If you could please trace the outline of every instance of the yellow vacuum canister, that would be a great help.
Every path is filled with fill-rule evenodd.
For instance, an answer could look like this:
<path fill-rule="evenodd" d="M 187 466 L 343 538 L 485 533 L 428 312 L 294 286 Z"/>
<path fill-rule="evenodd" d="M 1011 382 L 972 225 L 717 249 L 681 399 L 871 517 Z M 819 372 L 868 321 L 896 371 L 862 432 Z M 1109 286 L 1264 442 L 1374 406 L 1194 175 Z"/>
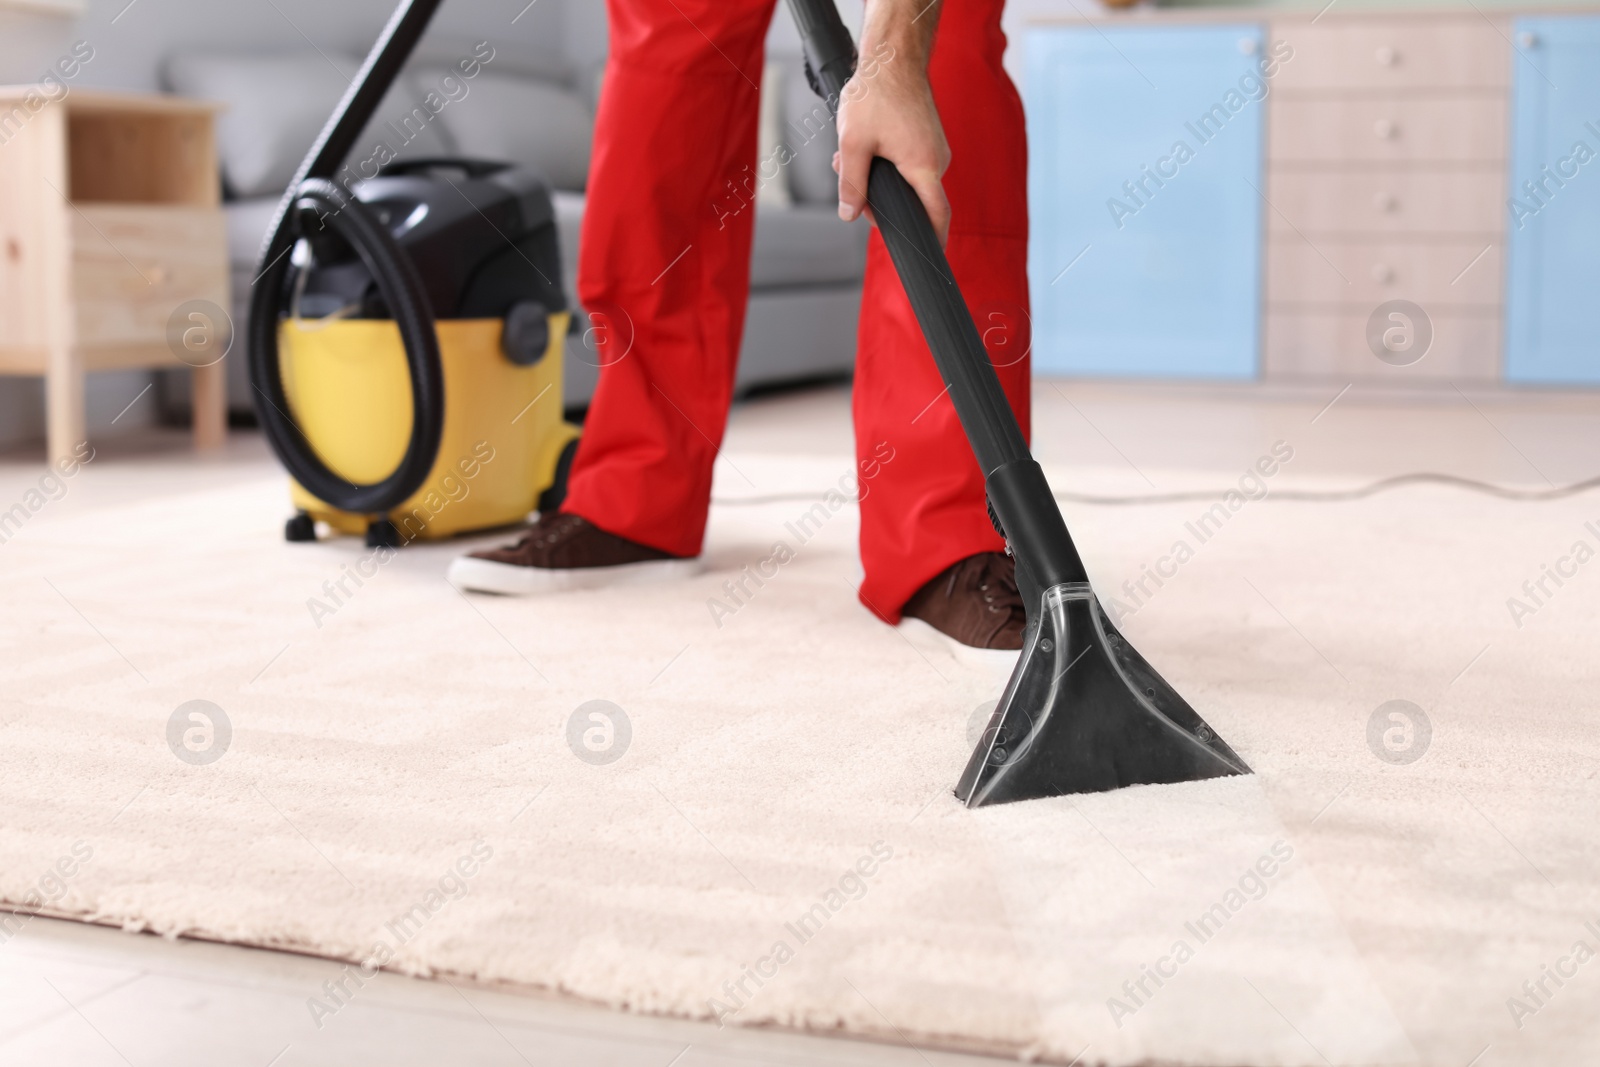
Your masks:
<path fill-rule="evenodd" d="M 314 540 L 318 521 L 341 533 L 364 534 L 369 545 L 398 545 L 522 522 L 531 512 L 559 506 L 579 431 L 562 419 L 562 357 L 571 317 L 563 294 L 559 251 L 549 193 L 538 178 L 501 164 L 464 160 L 420 160 L 389 164 L 378 177 L 344 186 L 326 179 L 304 179 L 289 198 L 273 244 L 281 246 L 281 266 L 270 268 L 258 282 L 250 319 L 250 368 L 263 430 L 294 479 L 288 540 Z"/>
<path fill-rule="evenodd" d="M 444 383 L 443 428 L 436 459 L 420 488 L 386 514 L 403 543 L 520 522 L 540 504 L 539 497 L 556 482 L 563 455 L 578 436 L 576 428 L 563 421 L 561 408 L 562 350 L 569 316 L 563 312 L 550 315 L 549 345 L 543 359 L 531 367 L 514 364 L 502 356 L 502 323 L 499 319 L 444 320 L 436 323 Z M 393 321 L 349 320 L 318 327 L 291 318 L 280 329 L 280 362 L 292 416 L 323 462 L 339 476 L 355 483 L 374 483 L 401 464 L 413 426 L 409 377 L 400 333 Z M 375 517 L 341 511 L 294 483 L 290 496 L 298 511 L 343 533 L 364 535 Z"/>

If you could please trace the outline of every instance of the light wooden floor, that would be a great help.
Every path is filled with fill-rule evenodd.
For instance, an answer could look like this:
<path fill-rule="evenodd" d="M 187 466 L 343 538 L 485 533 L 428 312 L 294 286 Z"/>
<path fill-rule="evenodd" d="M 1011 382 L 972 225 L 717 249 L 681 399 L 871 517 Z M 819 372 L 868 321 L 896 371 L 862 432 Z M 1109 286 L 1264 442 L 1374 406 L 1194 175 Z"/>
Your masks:
<path fill-rule="evenodd" d="M 38 918 L 0 948 L 0 1065 L 219 1067 L 349 1067 L 354 1064 L 411 1067 L 574 1064 L 590 1067 L 799 1067 L 830 1065 L 956 1067 L 1002 1062 L 919 1049 L 652 1018 L 544 998 L 381 974 L 354 993 L 344 1008 L 317 1026 L 305 1002 L 342 974 L 343 966 L 318 959 L 200 942 L 178 941 Z"/>

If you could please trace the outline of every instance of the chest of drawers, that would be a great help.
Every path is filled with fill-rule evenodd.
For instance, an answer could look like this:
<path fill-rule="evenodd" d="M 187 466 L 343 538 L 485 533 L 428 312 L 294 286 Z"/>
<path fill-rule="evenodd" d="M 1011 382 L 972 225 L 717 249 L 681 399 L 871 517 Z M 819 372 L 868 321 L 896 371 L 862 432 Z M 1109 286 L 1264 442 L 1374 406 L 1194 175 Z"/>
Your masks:
<path fill-rule="evenodd" d="M 1372 379 L 1396 376 L 1402 370 L 1376 358 L 1367 341 L 1367 320 L 1382 303 L 1400 298 L 1419 305 L 1431 321 L 1433 342 L 1425 360 L 1402 371 L 1410 379 L 1492 380 L 1500 376 L 1510 62 L 1510 20 L 1468 13 L 1436 16 L 1369 16 L 1274 21 L 1270 36 L 1294 49 L 1274 85 L 1268 116 L 1263 368 L 1264 377 Z"/>

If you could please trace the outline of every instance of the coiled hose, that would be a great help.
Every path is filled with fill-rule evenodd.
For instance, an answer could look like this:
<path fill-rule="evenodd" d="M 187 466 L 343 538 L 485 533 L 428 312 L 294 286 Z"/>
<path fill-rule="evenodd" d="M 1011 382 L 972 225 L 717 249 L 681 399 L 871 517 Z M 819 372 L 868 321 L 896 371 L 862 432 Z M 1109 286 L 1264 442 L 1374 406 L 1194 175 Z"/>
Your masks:
<path fill-rule="evenodd" d="M 436 460 L 442 436 L 444 412 L 443 372 L 433 312 L 415 266 L 373 212 L 346 190 L 326 179 L 310 178 L 299 184 L 292 208 L 284 213 L 270 246 L 277 253 L 255 283 L 249 322 L 249 369 L 260 424 L 273 451 L 297 482 L 315 497 L 340 510 L 356 514 L 385 515 L 412 496 L 423 484 Z M 296 225 L 310 212 L 353 248 L 371 275 L 401 334 L 410 377 L 413 409 L 412 434 L 403 458 L 391 474 L 377 483 L 356 484 L 335 473 L 324 463 L 291 415 L 281 373 L 278 334 Z"/>

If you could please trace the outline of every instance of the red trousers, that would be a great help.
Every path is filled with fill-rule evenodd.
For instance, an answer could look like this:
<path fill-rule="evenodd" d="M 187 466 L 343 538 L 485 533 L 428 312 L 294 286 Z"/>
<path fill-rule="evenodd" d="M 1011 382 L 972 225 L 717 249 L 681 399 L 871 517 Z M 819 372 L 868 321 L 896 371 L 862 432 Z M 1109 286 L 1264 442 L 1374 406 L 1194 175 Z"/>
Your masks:
<path fill-rule="evenodd" d="M 565 509 L 617 535 L 685 557 L 699 554 L 704 536 L 714 464 L 728 416 L 747 300 L 754 207 L 728 215 L 726 190 L 747 183 L 757 164 L 759 88 L 773 0 L 609 0 L 610 49 L 597 120 L 578 287 L 603 369 L 575 460 Z M 902 605 L 933 576 L 966 556 L 1003 548 L 987 517 L 983 480 L 885 248 L 872 234 L 859 327 L 853 410 L 861 492 L 862 602 L 885 621 L 897 622 Z M 1026 145 L 1022 104 L 1003 67 L 1002 0 L 945 0 L 931 65 L 931 83 L 954 158 L 944 181 L 954 211 L 947 255 L 1025 434 L 1029 418 Z"/>

